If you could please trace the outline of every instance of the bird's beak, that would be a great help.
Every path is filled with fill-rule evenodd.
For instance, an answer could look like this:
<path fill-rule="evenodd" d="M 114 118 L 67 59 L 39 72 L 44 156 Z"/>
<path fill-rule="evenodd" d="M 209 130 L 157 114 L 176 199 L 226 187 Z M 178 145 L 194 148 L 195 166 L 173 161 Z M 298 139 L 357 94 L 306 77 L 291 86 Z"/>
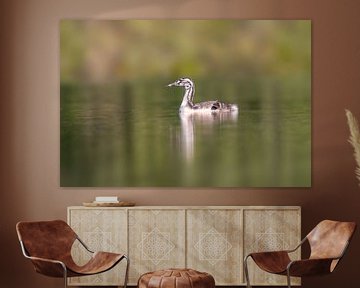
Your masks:
<path fill-rule="evenodd" d="M 171 83 L 166 86 L 168 87 L 175 86 L 176 85 L 175 82 L 173 83 Z"/>

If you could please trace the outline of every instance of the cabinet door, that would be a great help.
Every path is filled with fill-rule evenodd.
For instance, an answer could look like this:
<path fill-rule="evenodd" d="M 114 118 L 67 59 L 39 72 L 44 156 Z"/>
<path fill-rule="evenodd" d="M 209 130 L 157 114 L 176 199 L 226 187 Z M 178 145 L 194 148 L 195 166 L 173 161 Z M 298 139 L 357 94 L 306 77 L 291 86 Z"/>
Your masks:
<path fill-rule="evenodd" d="M 94 251 L 102 251 L 120 253 L 127 253 L 127 217 L 125 209 L 105 209 L 69 209 L 68 220 L 69 224 L 89 248 Z M 106 272 L 91 276 L 69 278 L 69 285 L 122 285 L 124 280 L 126 261 L 121 261 L 117 266 Z M 76 263 L 83 264 L 87 262 L 90 257 L 88 253 L 77 240 L 73 246 L 72 253 L 73 257 Z"/>
<path fill-rule="evenodd" d="M 207 272 L 213 275 L 217 285 L 238 285 L 243 282 L 242 277 L 242 262 L 243 257 L 242 250 L 242 210 L 223 210 L 219 209 L 213 210 L 187 210 L 187 266 L 194 269 Z"/>
<path fill-rule="evenodd" d="M 300 209 L 266 209 L 250 210 L 244 210 L 244 250 L 245 248 L 244 254 L 246 255 L 252 252 L 283 250 L 295 248 L 300 242 L 301 233 L 300 228 Z M 286 277 L 267 273 L 258 268 L 258 266 L 250 259 L 248 260 L 250 283 L 253 285 L 286 285 Z M 300 259 L 301 254 L 300 249 L 296 253 L 292 253 L 292 258 Z M 297 285 L 301 284 L 299 278 L 292 278 L 292 284 Z"/>
<path fill-rule="evenodd" d="M 129 254 L 131 261 L 129 280 L 131 284 L 136 284 L 140 275 L 146 272 L 169 268 L 185 268 L 185 210 L 147 209 L 135 209 L 129 211 Z"/>

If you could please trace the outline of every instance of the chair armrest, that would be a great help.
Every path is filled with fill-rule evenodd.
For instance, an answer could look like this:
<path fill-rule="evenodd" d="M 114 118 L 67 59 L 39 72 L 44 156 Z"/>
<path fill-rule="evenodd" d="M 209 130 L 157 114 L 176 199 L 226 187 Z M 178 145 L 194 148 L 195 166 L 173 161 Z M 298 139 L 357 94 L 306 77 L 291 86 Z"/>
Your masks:
<path fill-rule="evenodd" d="M 35 271 L 41 274 L 53 277 L 63 277 L 67 275 L 67 270 L 66 266 L 62 261 L 30 256 L 26 256 L 26 258 L 30 259 L 33 265 L 34 265 Z"/>
<path fill-rule="evenodd" d="M 306 242 L 307 238 L 306 237 L 301 240 L 301 241 L 295 248 L 291 249 L 284 250 L 272 251 L 256 252 L 249 253 L 245 258 L 245 259 L 252 255 L 253 254 L 259 253 L 264 254 L 268 254 L 270 255 L 275 253 L 276 254 L 282 254 L 286 253 L 286 254 L 294 252 L 298 249 Z"/>
<path fill-rule="evenodd" d="M 39 257 L 27 256 L 25 257 L 33 261 L 47 262 L 55 264 L 59 264 L 64 267 L 66 267 L 64 263 L 62 261 L 51 259 L 43 258 Z"/>
<path fill-rule="evenodd" d="M 305 238 L 303 238 L 299 244 L 294 248 L 293 249 L 285 250 L 286 252 L 290 253 L 294 252 L 304 244 L 307 240 L 306 236 Z"/>
<path fill-rule="evenodd" d="M 96 253 L 90 249 L 79 237 L 80 236 L 76 235 L 76 238 L 88 252 L 92 253 Z"/>
<path fill-rule="evenodd" d="M 66 277 L 67 271 L 66 265 L 61 261 L 57 260 L 31 256 L 28 254 L 22 241 L 20 241 L 22 252 L 25 258 L 30 259 L 35 269 L 38 273 L 53 277 Z"/>
<path fill-rule="evenodd" d="M 307 259 L 291 261 L 287 266 L 287 270 L 290 276 L 297 276 L 297 277 L 317 275 L 326 274 L 328 274 L 332 272 L 332 264 L 334 260 L 337 264 L 337 262 L 339 258 L 320 258 L 316 259 Z"/>
<path fill-rule="evenodd" d="M 281 250 L 277 251 L 273 251 L 255 252 L 250 253 L 246 256 L 248 257 L 257 258 L 255 257 L 263 256 L 267 257 L 276 256 L 274 257 L 279 256 L 288 255 L 288 251 L 286 250 Z"/>
<path fill-rule="evenodd" d="M 291 259 L 290 259 L 287 251 L 268 251 L 264 252 L 261 252 L 251 253 L 246 257 L 244 261 L 246 261 L 248 257 L 251 257 L 254 261 L 261 269 L 270 273 L 273 273 L 280 274 L 286 271 L 287 264 L 288 265 L 291 261 Z"/>

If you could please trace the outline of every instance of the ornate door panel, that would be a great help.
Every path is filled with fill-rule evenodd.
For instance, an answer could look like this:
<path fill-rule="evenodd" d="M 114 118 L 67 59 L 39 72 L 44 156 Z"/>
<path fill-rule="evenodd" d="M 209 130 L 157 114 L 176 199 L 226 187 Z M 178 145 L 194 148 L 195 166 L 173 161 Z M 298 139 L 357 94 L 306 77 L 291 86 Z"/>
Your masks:
<path fill-rule="evenodd" d="M 285 250 L 294 248 L 299 244 L 301 235 L 300 226 L 300 209 L 268 209 L 248 209 L 244 211 L 244 250 L 245 255 L 251 252 L 269 251 L 276 250 Z M 249 261 L 249 274 L 251 285 L 286 285 L 286 277 L 267 273 L 258 268 L 250 258 Z M 300 249 L 297 252 L 293 253 L 292 258 L 300 259 Z M 300 284 L 299 278 L 292 278 L 293 285 Z"/>
<path fill-rule="evenodd" d="M 68 221 L 73 229 L 90 249 L 94 251 L 103 251 L 119 253 L 127 251 L 127 214 L 125 209 L 103 209 L 89 209 L 69 210 L 68 217 Z M 78 277 L 73 277 L 68 280 L 70 285 L 122 285 L 126 266 L 125 261 L 123 261 L 110 271 L 92 276 Z M 76 263 L 83 264 L 87 262 L 89 258 L 89 251 L 88 253 L 77 240 L 72 248 L 72 254 Z"/>
<path fill-rule="evenodd" d="M 207 209 L 205 210 L 187 210 L 187 267 L 196 267 L 196 270 L 208 272 L 214 276 L 217 285 L 238 285 L 242 283 L 242 261 L 243 257 L 242 248 L 242 210 L 219 210 L 221 209 L 211 210 Z"/>
<path fill-rule="evenodd" d="M 168 268 L 185 268 L 185 210 L 174 209 L 170 210 L 159 209 L 161 210 L 145 209 L 143 210 L 129 210 L 129 256 L 131 260 L 130 283 L 136 283 L 140 275 L 146 272 L 151 271 Z"/>

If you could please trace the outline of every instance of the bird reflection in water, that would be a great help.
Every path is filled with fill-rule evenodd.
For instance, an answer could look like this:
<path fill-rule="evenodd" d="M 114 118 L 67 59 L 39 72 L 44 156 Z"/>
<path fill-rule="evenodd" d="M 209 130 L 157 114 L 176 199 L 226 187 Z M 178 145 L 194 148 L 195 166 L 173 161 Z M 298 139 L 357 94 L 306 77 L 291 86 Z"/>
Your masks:
<path fill-rule="evenodd" d="M 180 130 L 178 142 L 180 145 L 180 150 L 182 155 L 187 162 L 191 162 L 194 158 L 195 151 L 195 145 L 196 135 L 199 135 L 196 130 L 200 128 L 202 133 L 201 134 L 203 136 L 213 136 L 215 129 L 219 124 L 232 123 L 236 123 L 238 119 L 238 113 L 220 112 L 216 113 L 179 113 L 180 121 Z"/>

